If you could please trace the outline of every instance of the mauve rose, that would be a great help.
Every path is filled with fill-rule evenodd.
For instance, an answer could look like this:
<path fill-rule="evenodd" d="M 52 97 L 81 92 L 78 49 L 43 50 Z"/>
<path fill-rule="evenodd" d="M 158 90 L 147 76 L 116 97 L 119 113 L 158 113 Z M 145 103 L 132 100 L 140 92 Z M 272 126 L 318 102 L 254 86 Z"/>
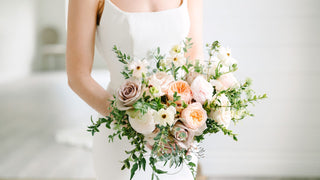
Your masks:
<path fill-rule="evenodd" d="M 197 76 L 194 80 L 192 84 L 191 83 L 191 88 L 193 96 L 193 97 L 196 101 L 201 103 L 202 105 L 207 100 L 211 100 L 213 95 L 213 90 L 214 90 L 212 85 L 202 76 Z"/>
<path fill-rule="evenodd" d="M 176 122 L 172 129 L 171 133 L 175 139 L 175 141 L 180 148 L 187 149 L 192 145 L 194 136 L 195 134 L 194 130 L 191 129 L 186 126 L 180 120 Z"/>
<path fill-rule="evenodd" d="M 127 80 L 119 87 L 117 95 L 117 108 L 120 110 L 126 110 L 131 109 L 133 104 L 141 97 L 142 93 L 142 88 L 141 81 L 137 79 L 133 78 Z"/>

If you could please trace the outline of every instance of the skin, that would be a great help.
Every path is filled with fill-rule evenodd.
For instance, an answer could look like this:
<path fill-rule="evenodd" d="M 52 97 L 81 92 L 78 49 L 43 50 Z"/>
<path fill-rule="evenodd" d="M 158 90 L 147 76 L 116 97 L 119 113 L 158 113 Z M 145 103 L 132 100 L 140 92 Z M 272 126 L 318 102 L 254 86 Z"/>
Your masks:
<path fill-rule="evenodd" d="M 102 115 L 106 116 L 110 113 L 108 99 L 112 99 L 112 95 L 108 92 L 92 78 L 91 74 L 94 57 L 95 38 L 97 15 L 103 12 L 103 3 L 99 0 L 69 0 L 67 38 L 66 61 L 66 68 L 68 79 L 68 85 L 76 94 L 95 110 Z M 202 12 L 202 0 L 187 0 L 191 24 L 190 31 L 188 37 L 191 37 L 194 44 L 192 48 L 186 56 L 190 56 L 190 59 L 203 59 L 202 25 L 203 21 Z M 181 0 L 134 0 L 134 4 L 132 0 L 112 0 L 112 2 L 124 11 L 131 12 L 141 12 L 158 11 L 180 7 Z"/>

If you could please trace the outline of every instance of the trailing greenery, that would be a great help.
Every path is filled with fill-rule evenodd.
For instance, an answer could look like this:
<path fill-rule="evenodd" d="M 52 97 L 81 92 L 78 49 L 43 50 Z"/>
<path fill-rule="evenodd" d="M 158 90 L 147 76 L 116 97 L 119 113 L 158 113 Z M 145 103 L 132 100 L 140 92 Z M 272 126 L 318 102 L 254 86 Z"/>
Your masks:
<path fill-rule="evenodd" d="M 112 130 L 112 134 L 108 136 L 108 141 L 112 143 L 116 139 L 122 140 L 124 138 L 128 139 L 133 148 L 125 151 L 127 157 L 122 160 L 122 170 L 128 169 L 130 172 L 130 180 L 134 177 L 135 173 L 139 170 L 146 170 L 147 163 L 153 171 L 151 179 L 159 179 L 159 174 L 169 173 L 156 166 L 159 164 L 167 165 L 171 168 L 177 168 L 184 164 L 189 168 L 195 180 L 196 174 L 196 165 L 192 160 L 191 154 L 194 147 L 187 149 L 178 146 L 175 138 L 172 133 L 174 125 L 164 125 L 156 124 L 155 127 L 152 147 L 148 146 L 147 142 L 148 138 L 134 129 L 129 122 L 130 114 L 136 114 L 143 116 L 150 113 L 151 110 L 157 112 L 172 106 L 176 108 L 175 119 L 181 118 L 181 112 L 190 105 L 190 102 L 181 101 L 182 97 L 176 91 L 170 98 L 166 95 L 157 95 L 160 87 L 152 86 L 148 77 L 153 73 L 160 72 L 170 74 L 176 80 L 187 80 L 190 73 L 196 73 L 204 76 L 213 90 L 212 95 L 213 99 L 208 99 L 202 104 L 203 112 L 207 112 L 208 118 L 202 118 L 206 126 L 201 134 L 190 138 L 199 143 L 203 141 L 206 135 L 214 134 L 219 132 L 231 137 L 236 141 L 238 140 L 236 133 L 229 129 L 214 116 L 210 116 L 210 113 L 217 112 L 223 108 L 231 112 L 231 119 L 234 124 L 247 117 L 253 116 L 248 107 L 263 99 L 267 98 L 267 94 L 257 95 L 251 87 L 253 81 L 249 78 L 237 86 L 230 87 L 223 90 L 217 90 L 216 85 L 212 85 L 211 81 L 219 80 L 223 75 L 237 71 L 238 67 L 235 62 L 227 68 L 223 65 L 222 61 L 214 62 L 215 55 L 220 51 L 221 45 L 218 41 L 206 45 L 209 56 L 209 60 L 205 66 L 200 60 L 191 60 L 187 56 L 186 61 L 183 65 L 176 65 L 174 62 L 166 63 L 167 54 L 162 54 L 159 46 L 153 53 L 153 59 L 157 66 L 149 72 L 143 72 L 140 75 L 142 93 L 139 96 L 130 106 L 131 110 L 120 110 L 118 104 L 117 98 L 115 95 L 110 100 L 109 115 L 94 121 L 91 116 L 92 125 L 88 126 L 88 131 L 93 135 L 98 132 L 101 125 L 104 125 L 106 129 Z M 113 50 L 117 57 L 124 67 L 121 73 L 125 79 L 129 79 L 133 77 L 134 73 L 133 69 L 128 66 L 134 61 L 130 56 L 124 53 L 115 45 Z M 185 55 L 192 46 L 191 38 L 187 38 L 182 42 L 183 46 L 176 49 Z M 221 95 L 228 99 L 227 105 L 223 104 L 220 99 Z M 150 148 L 151 154 L 147 158 L 147 148 Z M 183 136 L 181 137 L 186 137 L 186 132 Z"/>

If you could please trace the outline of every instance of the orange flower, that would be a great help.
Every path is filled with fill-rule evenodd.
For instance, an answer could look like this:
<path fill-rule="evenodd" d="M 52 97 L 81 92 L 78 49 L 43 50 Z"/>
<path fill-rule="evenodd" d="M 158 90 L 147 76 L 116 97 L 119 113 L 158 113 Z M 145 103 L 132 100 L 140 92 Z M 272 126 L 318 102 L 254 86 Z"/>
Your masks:
<path fill-rule="evenodd" d="M 175 92 L 177 92 L 177 96 L 179 96 L 181 97 L 179 101 L 175 102 L 181 104 L 183 100 L 185 103 L 190 103 L 192 98 L 192 93 L 191 89 L 189 85 L 186 81 L 180 80 L 178 81 L 174 81 L 176 82 L 171 83 L 168 89 L 167 95 L 169 100 L 173 100 L 173 96 Z"/>
<path fill-rule="evenodd" d="M 182 120 L 187 127 L 194 130 L 198 130 L 202 129 L 203 131 L 203 126 L 205 126 L 206 125 L 207 115 L 206 111 L 203 109 L 201 103 L 197 102 L 190 104 L 187 108 L 183 110 L 181 114 Z"/>

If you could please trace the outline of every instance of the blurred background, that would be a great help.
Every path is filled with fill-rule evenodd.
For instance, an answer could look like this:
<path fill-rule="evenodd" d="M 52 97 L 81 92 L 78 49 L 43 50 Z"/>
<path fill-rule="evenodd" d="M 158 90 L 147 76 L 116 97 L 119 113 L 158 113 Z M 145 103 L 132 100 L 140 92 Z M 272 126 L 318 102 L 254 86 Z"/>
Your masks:
<path fill-rule="evenodd" d="M 269 98 L 254 108 L 255 117 L 244 120 L 235 127 L 231 127 L 239 136 L 239 141 L 235 142 L 229 137 L 220 134 L 209 136 L 202 146 L 206 148 L 206 158 L 200 161 L 205 175 L 213 179 L 320 179 L 320 120 L 319 116 L 320 102 L 320 59 L 318 54 L 320 50 L 320 0 L 204 0 L 204 43 L 209 43 L 217 39 L 225 46 L 232 48 L 233 55 L 239 62 L 240 68 L 236 75 L 241 79 L 252 76 L 254 89 L 259 93 L 267 93 Z M 96 113 L 68 87 L 65 66 L 66 25 L 66 0 L 0 0 L 0 179 L 94 179 L 94 174 L 91 153 L 91 136 L 86 130 L 90 117 Z M 108 70 L 104 61 L 96 52 L 92 75 L 104 88 L 108 85 Z"/>

